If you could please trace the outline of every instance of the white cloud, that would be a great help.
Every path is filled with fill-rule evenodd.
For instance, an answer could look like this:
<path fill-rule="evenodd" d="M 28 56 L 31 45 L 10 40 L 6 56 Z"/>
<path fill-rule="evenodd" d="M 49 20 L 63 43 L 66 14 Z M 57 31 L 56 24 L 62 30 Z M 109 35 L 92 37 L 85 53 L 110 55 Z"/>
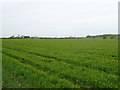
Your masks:
<path fill-rule="evenodd" d="M 117 14 L 118 16 L 117 4 L 118 0 L 3 0 L 2 7 L 3 12 L 2 13 L 3 17 L 1 18 L 3 19 L 2 26 L 3 32 L 3 36 L 7 36 L 20 34 L 29 35 L 49 35 L 47 36 L 54 35 L 52 36 L 61 35 L 72 35 L 76 36 L 80 35 L 84 36 L 88 34 L 92 34 L 111 33 L 117 33 L 117 21 L 118 19 Z"/>

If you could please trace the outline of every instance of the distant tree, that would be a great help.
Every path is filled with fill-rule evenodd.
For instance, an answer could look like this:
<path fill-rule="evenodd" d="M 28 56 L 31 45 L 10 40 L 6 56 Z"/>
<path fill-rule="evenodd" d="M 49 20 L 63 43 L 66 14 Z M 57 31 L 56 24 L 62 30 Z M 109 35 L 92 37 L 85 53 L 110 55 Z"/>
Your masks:
<path fill-rule="evenodd" d="M 120 39 L 120 34 L 118 34 L 118 39 Z"/>
<path fill-rule="evenodd" d="M 101 38 L 105 39 L 108 37 L 104 36 Z"/>
<path fill-rule="evenodd" d="M 30 38 L 30 36 L 24 36 L 24 38 Z"/>
<path fill-rule="evenodd" d="M 90 38 L 92 36 L 88 35 L 87 34 L 86 38 Z"/>
<path fill-rule="evenodd" d="M 92 36 L 92 38 L 95 38 L 97 36 Z"/>
<path fill-rule="evenodd" d="M 112 36 L 111 35 L 110 39 L 114 39 L 116 37 Z"/>
<path fill-rule="evenodd" d="M 11 38 L 15 38 L 14 35 L 10 37 L 9 38 L 13 39 Z"/>

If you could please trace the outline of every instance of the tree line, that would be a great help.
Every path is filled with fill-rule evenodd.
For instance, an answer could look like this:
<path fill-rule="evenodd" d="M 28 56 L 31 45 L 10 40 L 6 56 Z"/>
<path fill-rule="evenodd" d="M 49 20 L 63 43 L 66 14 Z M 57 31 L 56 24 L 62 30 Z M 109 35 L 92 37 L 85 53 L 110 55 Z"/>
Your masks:
<path fill-rule="evenodd" d="M 97 35 L 95 36 L 88 35 L 85 37 L 75 37 L 71 36 L 67 37 L 34 37 L 23 35 L 19 36 L 21 35 L 15 36 L 14 35 L 7 38 L 2 38 L 5 39 L 74 39 L 87 38 L 91 38 L 96 39 L 94 38 L 98 39 L 96 38 L 109 39 L 118 39 L 120 35 L 114 34 L 105 34 L 101 35 Z"/>

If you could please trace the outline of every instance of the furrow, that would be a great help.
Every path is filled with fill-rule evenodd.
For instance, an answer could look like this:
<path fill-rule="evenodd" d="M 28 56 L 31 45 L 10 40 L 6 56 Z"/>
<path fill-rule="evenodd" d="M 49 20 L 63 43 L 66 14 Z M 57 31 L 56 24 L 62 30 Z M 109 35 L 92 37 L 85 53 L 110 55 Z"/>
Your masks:
<path fill-rule="evenodd" d="M 59 88 L 66 88 L 64 87 L 68 88 L 69 87 L 74 88 L 78 88 L 78 86 L 75 86 L 70 82 L 64 79 L 61 79 L 52 75 L 49 75 L 45 72 L 41 70 L 39 70 L 32 66 L 27 63 L 24 63 L 15 58 L 8 55 L 7 56 L 8 58 L 9 56 L 9 60 L 7 59 L 6 58 L 5 60 L 6 56 L 5 57 L 3 63 L 4 63 L 4 67 L 9 68 L 9 69 L 15 76 L 16 77 L 22 78 L 23 80 L 25 79 L 30 82 L 28 82 L 26 83 L 34 84 L 33 86 L 35 89 L 36 85 L 38 88 L 42 88 L 40 87 L 37 86 L 41 86 L 44 88 L 46 87 L 47 88 L 51 88 L 49 87 L 56 88 L 54 87 Z M 6 63 L 12 64 L 12 66 L 11 66 Z M 36 79 L 38 79 L 37 83 L 36 81 L 35 83 Z M 31 78 L 33 81 L 30 81 Z M 16 68 L 13 67 L 16 66 Z M 8 61 L 7 63 L 5 62 Z M 44 84 L 45 83 L 47 84 Z M 45 85 L 42 85 L 43 84 Z"/>
<path fill-rule="evenodd" d="M 109 72 L 105 69 L 105 70 L 99 67 L 95 68 L 96 67 L 90 67 L 92 66 L 88 64 L 90 63 L 86 64 L 82 64 L 81 62 L 81 64 L 77 62 L 71 61 L 73 60 L 63 59 L 63 60 L 57 57 L 44 55 L 40 53 L 31 52 L 23 50 L 21 50 L 13 48 L 6 47 L 6 48 L 14 50 L 21 52 L 23 52 L 33 55 L 31 54 L 36 55 L 42 57 L 48 58 L 51 59 L 55 59 L 57 61 L 63 62 L 77 66 L 81 66 L 92 69 L 96 70 L 107 73 L 108 74 L 119 75 L 117 73 L 113 74 L 115 73 Z"/>
<path fill-rule="evenodd" d="M 93 71 L 94 74 L 96 74 L 96 76 L 100 74 L 100 78 L 102 74 L 108 78 L 106 79 L 107 81 L 105 81 L 107 83 L 107 82 L 110 83 L 110 81 L 108 81 L 110 79 L 110 77 L 113 78 L 113 77 L 111 77 L 111 74 L 108 75 L 104 73 L 101 72 L 101 73 L 97 71 L 93 70 L 87 68 L 88 71 L 90 70 L 90 71 Z M 71 78 L 74 80 L 75 79 L 76 81 L 78 76 L 79 77 L 78 75 L 77 77 L 76 76 L 74 77 L 74 79 L 73 79 L 73 77 L 69 77 L 70 76 L 70 73 L 75 73 L 72 70 L 68 70 L 70 73 L 68 73 L 69 75 L 66 76 L 69 77 L 71 79 Z M 84 82 L 84 80 L 82 82 L 84 82 L 84 83 L 88 83 L 86 79 L 85 82 Z M 80 78 L 80 79 L 78 78 L 81 82 L 82 78 Z M 84 73 L 83 74 L 81 73 L 79 74 L 80 76 L 81 74 L 84 75 Z M 93 77 L 92 76 L 90 80 L 92 80 Z M 87 77 L 83 76 L 84 79 Z M 86 70 L 83 71 L 88 72 Z M 66 72 L 63 73 L 66 73 L 67 72 L 65 69 Z M 22 59 L 25 60 L 25 58 Z M 95 82 L 94 79 L 93 82 Z M 17 57 L 19 59 L 19 57 Z M 80 67 L 78 69 L 80 69 Z M 82 69 L 83 67 L 81 67 Z M 75 76 L 76 74 L 74 74 Z M 75 78 L 76 77 L 76 79 Z M 11 55 L 11 54 L 10 54 Z M 14 56 L 14 55 L 13 56 Z M 15 57 L 16 58 L 16 57 Z M 36 64 L 35 64 L 36 65 Z M 78 73 L 79 73 L 79 72 Z M 110 76 L 109 75 L 110 75 Z M 108 76 L 109 76 L 109 77 Z M 97 78 L 96 79 L 97 79 Z M 108 79 L 108 80 L 107 79 Z M 113 79 L 114 80 L 114 79 Z M 94 85 L 94 84 L 93 84 Z M 105 85 L 105 84 L 104 84 Z M 98 86 L 98 85 L 97 86 Z"/>
<path fill-rule="evenodd" d="M 50 75 L 52 75 L 59 78 L 60 79 L 62 79 L 72 83 L 73 84 L 78 87 L 80 86 L 83 87 L 94 87 L 90 85 L 86 85 L 81 82 L 78 83 L 74 80 L 73 82 L 72 78 L 68 78 L 66 77 L 65 79 L 64 75 L 60 74 L 60 76 L 58 75 L 59 73 L 58 72 L 54 72 L 56 71 L 49 68 L 51 67 L 47 68 L 46 67 L 47 65 L 43 67 L 40 66 L 42 64 L 40 64 L 33 62 L 30 61 L 24 58 L 20 58 L 11 54 L 9 54 L 5 52 L 3 52 L 4 54 L 12 58 L 16 58 L 15 59 L 20 61 L 21 63 L 30 65 L 30 66 L 35 68 Z M 25 62 L 25 60 L 26 60 L 26 61 Z M 28 61 L 28 62 L 27 63 L 27 61 Z M 39 68 L 38 66 L 39 65 Z M 57 73 L 58 73 L 58 74 L 57 74 Z"/>

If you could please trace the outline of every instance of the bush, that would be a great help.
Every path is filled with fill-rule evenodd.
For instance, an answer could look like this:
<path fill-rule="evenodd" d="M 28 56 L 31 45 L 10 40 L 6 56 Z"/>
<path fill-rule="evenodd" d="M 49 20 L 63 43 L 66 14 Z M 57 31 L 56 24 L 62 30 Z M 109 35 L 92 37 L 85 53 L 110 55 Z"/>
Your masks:
<path fill-rule="evenodd" d="M 105 39 L 108 37 L 104 36 L 101 38 Z"/>

